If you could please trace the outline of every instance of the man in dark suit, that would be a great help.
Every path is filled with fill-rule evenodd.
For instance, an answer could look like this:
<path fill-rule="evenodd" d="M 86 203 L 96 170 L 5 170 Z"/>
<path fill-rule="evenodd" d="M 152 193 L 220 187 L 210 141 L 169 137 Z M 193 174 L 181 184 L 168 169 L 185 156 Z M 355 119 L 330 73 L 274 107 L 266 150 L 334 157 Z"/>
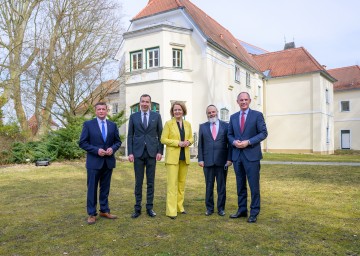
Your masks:
<path fill-rule="evenodd" d="M 232 158 L 234 166 L 236 177 L 238 201 L 238 211 L 234 214 L 230 215 L 230 218 L 248 217 L 247 202 L 247 194 L 246 179 L 248 181 L 251 193 L 250 215 L 248 219 L 249 224 L 257 221 L 257 216 L 260 211 L 260 160 L 262 159 L 262 155 L 260 142 L 266 138 L 268 134 L 264 118 L 262 113 L 248 108 L 251 102 L 250 95 L 246 92 L 241 92 L 236 99 L 240 107 L 240 111 L 232 115 L 230 119 L 228 134 L 229 143 L 233 145 Z"/>
<path fill-rule="evenodd" d="M 217 205 L 218 214 L 221 216 L 225 216 L 226 188 L 226 180 L 228 171 L 228 167 L 232 165 L 231 158 L 231 147 L 228 143 L 227 135 L 228 131 L 228 124 L 218 119 L 218 109 L 213 105 L 209 105 L 206 110 L 208 121 L 200 125 L 199 130 L 198 153 L 198 163 L 203 169 L 205 177 L 206 187 L 206 196 L 205 200 L 206 210 L 205 215 L 210 216 L 214 211 L 214 183 L 216 178 L 218 196 Z"/>
<path fill-rule="evenodd" d="M 155 217 L 156 213 L 153 209 L 156 161 L 160 161 L 162 158 L 163 150 L 163 146 L 160 141 L 162 130 L 163 129 L 161 117 L 158 113 L 151 111 L 151 97 L 144 93 L 140 98 L 140 107 L 141 111 L 132 114 L 129 121 L 127 143 L 129 161 L 134 163 L 135 181 L 135 198 L 136 202 L 134 208 L 134 212 L 130 217 L 135 218 L 141 216 L 142 188 L 145 170 L 146 167 L 147 194 L 147 201 L 146 206 L 147 214 L 151 217 Z"/>
<path fill-rule="evenodd" d="M 107 106 L 105 102 L 98 102 L 95 106 L 95 111 L 97 118 L 84 122 L 82 131 L 79 142 L 79 146 L 83 149 L 87 151 L 86 167 L 87 169 L 87 185 L 88 189 L 87 194 L 87 212 L 89 216 L 87 220 L 88 224 L 95 224 L 97 212 L 97 190 L 99 185 L 99 192 L 100 216 L 110 219 L 116 219 L 118 216 L 110 214 L 110 210 L 108 200 L 108 196 L 110 191 L 110 187 L 112 172 L 116 165 L 116 160 L 114 155 L 121 145 L 118 128 L 116 124 L 106 119 L 107 113 Z"/>

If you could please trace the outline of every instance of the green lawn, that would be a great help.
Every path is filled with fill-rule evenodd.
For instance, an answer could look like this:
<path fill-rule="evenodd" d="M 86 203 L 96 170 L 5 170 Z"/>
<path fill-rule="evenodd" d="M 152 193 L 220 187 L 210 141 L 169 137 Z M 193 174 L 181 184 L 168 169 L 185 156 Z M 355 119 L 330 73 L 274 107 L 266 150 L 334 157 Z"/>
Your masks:
<path fill-rule="evenodd" d="M 359 163 L 360 161 L 360 151 L 348 150 L 338 150 L 332 155 L 327 155 L 305 154 L 290 154 L 268 153 L 264 153 L 263 156 L 263 160 L 268 161 L 282 161 L 315 162 L 355 162 Z"/>
<path fill-rule="evenodd" d="M 191 164 L 187 180 L 185 204 L 187 215 L 181 215 L 174 221 L 165 216 L 166 173 L 164 163 L 158 163 L 156 178 L 155 211 L 159 215 L 152 219 L 143 213 L 138 219 L 130 219 L 133 208 L 134 200 L 133 190 L 134 178 L 131 163 L 118 163 L 118 167 L 114 170 L 110 199 L 112 212 L 120 217 L 116 220 L 99 219 L 95 225 L 87 226 L 85 205 L 86 189 L 86 173 L 83 162 L 70 162 L 68 163 L 54 163 L 48 167 L 36 167 L 32 165 L 23 165 L 0 168 L 0 200 L 2 207 L 0 214 L 0 255 L 354 255 L 360 255 L 360 167 L 338 166 L 262 165 L 261 176 L 262 208 L 256 224 L 248 224 L 245 219 L 230 219 L 228 215 L 237 211 L 236 200 L 236 188 L 233 168 L 229 170 L 227 190 L 228 196 L 225 218 L 215 214 L 209 217 L 205 217 L 204 195 L 205 187 L 202 169 L 194 163 Z"/>

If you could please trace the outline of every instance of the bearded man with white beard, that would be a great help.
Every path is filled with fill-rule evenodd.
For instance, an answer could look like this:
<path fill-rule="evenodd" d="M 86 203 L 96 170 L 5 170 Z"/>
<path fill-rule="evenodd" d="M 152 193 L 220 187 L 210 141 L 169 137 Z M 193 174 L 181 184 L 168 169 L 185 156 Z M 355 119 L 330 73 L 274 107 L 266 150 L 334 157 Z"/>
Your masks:
<path fill-rule="evenodd" d="M 206 191 L 205 200 L 206 210 L 205 215 L 209 216 L 214 213 L 214 185 L 216 179 L 218 196 L 217 203 L 217 207 L 218 215 L 225 216 L 226 188 L 226 180 L 228 171 L 228 167 L 232 165 L 231 159 L 232 151 L 232 147 L 228 142 L 227 136 L 228 130 L 228 124 L 218 119 L 218 111 L 215 105 L 209 105 L 206 109 L 206 114 L 209 121 L 200 125 L 199 130 L 198 157 L 198 162 L 199 166 L 203 167 L 206 185 Z"/>

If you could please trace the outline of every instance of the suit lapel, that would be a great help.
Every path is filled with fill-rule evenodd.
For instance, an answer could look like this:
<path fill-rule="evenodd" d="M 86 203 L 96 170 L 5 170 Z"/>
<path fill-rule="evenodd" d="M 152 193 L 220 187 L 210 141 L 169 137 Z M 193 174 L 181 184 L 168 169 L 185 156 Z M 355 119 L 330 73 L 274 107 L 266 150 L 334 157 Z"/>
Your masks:
<path fill-rule="evenodd" d="M 177 122 L 175 118 L 173 120 L 172 127 L 173 125 L 173 130 L 177 131 L 176 132 L 176 135 L 178 140 L 181 140 L 179 128 L 177 124 Z M 183 123 L 185 131 L 185 135 L 186 133 L 186 129 L 184 121 Z"/>
<path fill-rule="evenodd" d="M 248 114 L 247 114 L 245 122 L 244 129 L 243 133 L 244 133 L 247 127 L 247 124 L 249 120 L 250 122 L 251 114 L 251 109 L 249 108 Z"/>
<path fill-rule="evenodd" d="M 237 136 L 241 136 L 240 127 L 240 111 L 234 114 L 234 122 L 233 126 L 234 134 Z"/>
<path fill-rule="evenodd" d="M 217 139 L 217 135 L 215 139 L 213 139 L 212 132 L 212 124 L 210 122 L 206 122 L 208 123 L 205 123 L 205 128 L 204 126 L 206 134 L 213 140 L 216 140 Z"/>
<path fill-rule="evenodd" d="M 98 128 L 95 128 L 95 130 L 97 134 L 97 136 L 98 136 L 100 137 L 102 141 L 104 141 L 102 136 L 102 132 L 97 119 L 98 118 L 93 119 L 94 125 L 95 126 Z"/>

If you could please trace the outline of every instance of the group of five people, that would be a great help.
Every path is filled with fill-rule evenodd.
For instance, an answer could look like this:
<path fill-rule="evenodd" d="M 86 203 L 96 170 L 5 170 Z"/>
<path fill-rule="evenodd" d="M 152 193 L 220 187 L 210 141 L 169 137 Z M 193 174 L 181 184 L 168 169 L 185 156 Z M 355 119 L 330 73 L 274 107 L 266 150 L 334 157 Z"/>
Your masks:
<path fill-rule="evenodd" d="M 241 110 L 232 115 L 229 123 L 219 120 L 217 107 L 211 104 L 205 109 L 208 121 L 200 125 L 199 129 L 198 152 L 198 165 L 203 167 L 206 184 L 205 202 L 206 208 L 205 216 L 209 216 L 214 213 L 214 185 L 216 180 L 218 197 L 217 204 L 217 211 L 220 216 L 225 216 L 226 188 L 227 168 L 233 164 L 236 176 L 238 203 L 238 209 L 236 213 L 230 215 L 230 218 L 248 217 L 247 222 L 252 223 L 256 222 L 260 209 L 260 161 L 262 156 L 260 143 L 267 137 L 267 129 L 262 113 L 249 108 L 251 101 L 250 95 L 246 92 L 241 92 L 236 99 Z M 177 101 L 172 103 L 170 111 L 171 119 L 162 126 L 162 120 L 159 114 L 151 110 L 151 97 L 147 94 L 143 94 L 140 98 L 140 111 L 132 114 L 129 120 L 127 142 L 128 160 L 134 164 L 135 182 L 135 200 L 134 211 L 131 217 L 136 218 L 140 216 L 142 211 L 142 187 L 145 174 L 147 187 L 146 198 L 146 212 L 151 217 L 155 217 L 156 213 L 153 209 L 156 163 L 162 159 L 164 146 L 166 144 L 165 162 L 167 173 L 166 215 L 172 219 L 176 219 L 178 213 L 185 214 L 184 202 L 185 182 L 190 161 L 190 147 L 194 142 L 191 124 L 183 118 L 187 113 L 187 109 L 184 103 Z M 121 145 L 118 129 L 116 124 L 106 119 L 107 111 L 106 103 L 100 102 L 95 105 L 96 118 L 84 123 L 78 146 L 87 151 L 86 167 L 87 171 L 87 202 L 88 224 L 95 224 L 97 214 L 97 190 L 99 186 L 99 193 L 100 217 L 115 219 L 116 215 L 111 214 L 108 201 L 112 171 L 116 163 L 114 155 Z M 250 211 L 248 214 L 247 199 L 247 181 L 250 187 L 251 195 Z"/>

